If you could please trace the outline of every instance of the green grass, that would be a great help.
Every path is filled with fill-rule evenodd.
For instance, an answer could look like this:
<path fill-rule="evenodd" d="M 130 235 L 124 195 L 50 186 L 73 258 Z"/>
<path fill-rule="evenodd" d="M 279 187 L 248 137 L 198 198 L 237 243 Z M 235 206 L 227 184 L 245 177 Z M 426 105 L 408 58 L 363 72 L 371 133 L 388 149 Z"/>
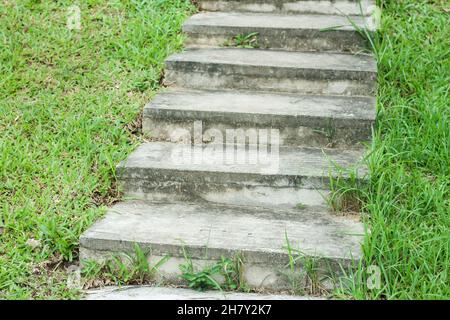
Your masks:
<path fill-rule="evenodd" d="M 324 269 L 325 264 L 320 262 L 321 258 L 319 257 L 309 256 L 305 254 L 298 248 L 292 248 L 287 232 L 285 232 L 285 247 L 289 260 L 286 271 L 280 271 L 290 285 L 290 290 L 292 294 L 302 296 L 308 295 L 315 296 L 329 296 L 328 291 L 323 287 L 323 282 L 329 280 L 329 275 L 331 270 L 327 265 Z"/>
<path fill-rule="evenodd" d="M 0 231 L 0 298 L 76 298 L 79 292 L 66 288 L 67 274 L 65 270 L 67 262 L 76 261 L 79 234 L 104 213 L 104 208 L 118 197 L 114 184 L 114 168 L 139 142 L 133 134 L 135 121 L 141 109 L 158 87 L 164 59 L 171 53 L 181 49 L 183 39 L 179 33 L 182 21 L 194 8 L 185 0 L 113 1 L 88 0 L 79 2 L 81 11 L 81 30 L 68 30 L 66 26 L 67 9 L 74 1 L 0 1 Z M 36 239 L 34 248 L 26 243 L 30 239 Z"/>
<path fill-rule="evenodd" d="M 223 257 L 215 263 L 200 268 L 195 265 L 185 249 L 183 249 L 184 253 L 185 263 L 180 265 L 181 277 L 186 283 L 189 288 L 200 291 L 210 290 L 231 291 L 250 291 L 243 277 L 243 260 L 241 254 L 236 254 L 232 259 Z"/>
<path fill-rule="evenodd" d="M 239 48 L 256 49 L 260 47 L 258 40 L 259 33 L 255 32 L 251 32 L 253 33 L 243 34 L 239 34 L 226 41 L 223 45 L 226 47 L 235 47 Z"/>
<path fill-rule="evenodd" d="M 79 285 L 85 289 L 108 285 L 138 285 L 155 283 L 159 268 L 167 262 L 170 256 L 165 256 L 153 263 L 148 262 L 151 255 L 151 250 L 142 249 L 139 245 L 135 244 L 133 255 L 124 254 L 113 256 L 109 259 L 100 263 L 93 260 L 83 260 L 83 267 L 81 271 L 82 277 Z"/>
<path fill-rule="evenodd" d="M 355 280 L 351 282 L 348 289 L 337 292 L 339 297 L 364 299 L 450 299 L 449 266 L 450 229 L 449 200 L 450 162 L 449 87 L 450 78 L 449 14 L 444 11 L 446 1 L 429 1 L 405 0 L 401 1 L 383 1 L 383 14 L 381 30 L 375 40 L 375 49 L 379 62 L 378 121 L 371 153 L 368 159 L 371 175 L 370 185 L 357 191 L 347 186 L 342 188 L 340 192 L 348 190 L 357 195 L 362 202 L 366 225 L 372 230 L 365 240 L 363 248 L 365 256 L 364 265 L 360 265 Z M 369 289 L 366 283 L 369 275 L 366 268 L 371 265 L 379 267 L 381 272 L 381 288 Z"/>

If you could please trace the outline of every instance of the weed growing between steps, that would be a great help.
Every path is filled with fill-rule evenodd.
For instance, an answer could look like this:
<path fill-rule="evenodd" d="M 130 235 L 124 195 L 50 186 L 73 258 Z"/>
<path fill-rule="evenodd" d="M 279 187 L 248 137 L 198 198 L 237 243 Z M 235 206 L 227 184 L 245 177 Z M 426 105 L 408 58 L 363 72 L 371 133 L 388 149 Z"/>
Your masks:
<path fill-rule="evenodd" d="M 303 296 L 305 295 L 320 296 L 326 295 L 330 292 L 324 287 L 324 283 L 329 280 L 329 276 L 325 276 L 324 274 L 332 274 L 332 272 L 328 272 L 321 267 L 319 262 L 319 258 L 306 255 L 299 249 L 291 246 L 287 233 L 285 233 L 286 248 L 289 259 L 289 263 L 287 266 L 288 271 L 284 272 L 283 273 L 289 283 L 292 294 Z"/>
<path fill-rule="evenodd" d="M 148 259 L 151 254 L 151 250 L 145 250 L 141 248 L 136 244 L 134 247 L 134 255 L 120 255 L 114 256 L 102 263 L 91 260 L 82 261 L 83 265 L 82 274 L 82 280 L 81 287 L 88 289 L 94 287 L 99 287 L 107 285 L 138 285 L 154 283 L 156 275 L 159 269 L 170 257 L 166 256 L 151 264 Z"/>
<path fill-rule="evenodd" d="M 221 259 L 214 264 L 200 268 L 196 267 L 193 262 L 188 253 L 184 250 L 185 263 L 179 266 L 182 273 L 181 278 L 187 282 L 189 288 L 201 291 L 209 290 L 232 291 L 241 291 L 248 292 L 249 289 L 245 282 L 243 275 L 243 259 L 241 255 L 237 255 L 231 259 L 222 257 Z"/>
<path fill-rule="evenodd" d="M 336 135 L 335 129 L 332 125 L 332 120 L 330 119 L 326 127 L 322 128 L 317 128 L 312 131 L 314 132 L 322 135 L 327 139 L 327 143 L 326 147 L 329 148 L 334 148 L 335 146 L 334 139 L 335 141 L 335 133 Z"/>
<path fill-rule="evenodd" d="M 347 216 L 352 215 L 356 217 L 364 214 L 362 209 L 363 205 L 363 201 L 359 195 L 367 186 L 368 182 L 363 179 L 367 179 L 367 175 L 361 175 L 358 171 L 359 167 L 344 169 L 335 166 L 334 169 L 338 174 L 334 176 L 330 173 L 329 177 L 330 181 L 330 194 L 325 198 L 330 208 L 336 215 Z M 367 161 L 366 158 L 362 161 Z"/>
<path fill-rule="evenodd" d="M 449 299 L 449 244 L 450 234 L 448 209 L 449 203 L 449 148 L 450 134 L 448 101 L 449 63 L 448 39 L 450 35 L 448 25 L 449 16 L 446 12 L 445 1 L 425 1 L 407 0 L 403 1 L 379 1 L 382 8 L 382 26 L 373 43 L 378 62 L 378 120 L 374 141 L 367 160 L 370 170 L 370 181 L 366 187 L 339 183 L 335 184 L 336 197 L 345 197 L 338 202 L 345 208 L 349 202 L 360 206 L 366 226 L 370 228 L 363 245 L 364 259 L 355 272 L 348 274 L 348 279 L 342 282 L 343 288 L 336 291 L 335 295 L 342 298 L 371 299 Z"/>
<path fill-rule="evenodd" d="M 80 15 L 80 29 L 71 30 L 67 27 L 69 8 L 74 1 L 4 1 L 0 6 L 0 150 L 0 298 L 73 298 L 78 296 L 78 290 L 67 289 L 65 267 L 77 259 L 78 240 L 81 233 L 103 214 L 104 206 L 114 202 L 117 196 L 113 181 L 115 165 L 127 156 L 138 142 L 133 133 L 140 124 L 130 125 L 158 87 L 164 59 L 182 46 L 181 23 L 194 8 L 187 0 L 161 0 L 157 1 L 100 1 L 78 2 Z"/>
<path fill-rule="evenodd" d="M 233 37 L 226 41 L 223 45 L 223 46 L 228 47 L 243 48 L 252 49 L 256 49 L 260 48 L 259 40 L 258 39 L 259 33 L 255 32 L 251 32 L 253 33 L 244 34 L 240 34 Z"/>
<path fill-rule="evenodd" d="M 143 250 L 139 245 L 135 244 L 134 249 L 134 253 L 130 255 L 122 253 L 114 256 L 101 263 L 94 260 L 86 260 L 82 261 L 83 267 L 81 273 L 81 280 L 80 287 L 87 289 L 101 287 L 109 285 L 160 285 L 165 282 L 164 278 L 157 277 L 159 271 L 170 258 L 170 256 L 166 256 L 153 263 L 149 263 L 149 259 L 152 255 L 150 250 Z M 250 291 L 243 278 L 243 261 L 242 256 L 238 254 L 232 258 L 222 258 L 216 262 L 202 267 L 195 266 L 194 263 L 186 251 L 184 251 L 185 263 L 180 265 L 181 275 L 179 280 L 183 281 L 187 287 L 200 291 L 210 290 L 250 292 Z M 178 285 L 183 286 L 180 281 Z"/>

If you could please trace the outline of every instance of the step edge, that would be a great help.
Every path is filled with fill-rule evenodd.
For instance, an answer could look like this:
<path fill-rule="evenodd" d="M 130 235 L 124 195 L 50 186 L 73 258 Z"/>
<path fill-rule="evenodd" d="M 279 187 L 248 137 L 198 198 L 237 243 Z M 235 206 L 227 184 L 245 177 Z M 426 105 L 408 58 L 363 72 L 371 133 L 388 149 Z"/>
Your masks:
<path fill-rule="evenodd" d="M 357 54 L 351 54 L 331 52 L 303 52 L 299 51 L 295 52 L 290 51 L 278 50 L 251 49 L 243 48 L 209 48 L 205 49 L 189 49 L 182 52 L 170 55 L 165 61 L 166 68 L 171 69 L 171 66 L 178 63 L 185 64 L 191 63 L 200 65 L 229 66 L 256 67 L 260 68 L 304 70 L 319 71 L 329 71 L 357 73 L 362 73 L 377 74 L 378 72 L 376 57 L 372 54 L 359 53 Z M 279 53 L 281 54 L 298 55 L 316 55 L 325 56 L 329 55 L 338 56 L 342 56 L 365 57 L 371 59 L 372 66 L 364 69 L 359 70 L 346 68 L 338 69 L 334 69 L 330 67 L 326 68 L 313 68 L 289 66 L 264 65 L 249 63 L 222 62 L 210 61 L 197 61 L 194 59 L 180 59 L 184 53 L 190 53 L 196 51 L 202 54 L 215 51 L 238 51 L 242 54 L 247 53 L 251 53 L 252 51 L 263 52 L 269 52 L 276 55 Z"/>
<path fill-rule="evenodd" d="M 273 112 L 250 112 L 235 110 L 229 111 L 217 109 L 205 110 L 192 109 L 171 107 L 163 107 L 156 102 L 151 102 L 144 107 L 143 112 L 143 117 L 152 117 L 156 119 L 161 118 L 171 113 L 182 112 L 187 112 L 195 114 L 198 120 L 200 120 L 202 114 L 216 114 L 218 118 L 224 116 L 228 117 L 245 115 L 252 116 L 270 116 L 276 118 L 295 118 L 314 119 L 318 121 L 326 121 L 329 119 L 340 121 L 349 121 L 353 120 L 355 121 L 373 124 L 376 120 L 376 115 L 375 104 L 373 113 L 369 116 L 363 117 L 356 117 L 344 116 L 340 114 L 323 116 L 317 115 L 297 113 L 296 114 L 290 113 L 280 114 Z M 190 118 L 182 118 L 188 120 L 193 120 Z M 350 126 L 348 125 L 343 127 Z"/>

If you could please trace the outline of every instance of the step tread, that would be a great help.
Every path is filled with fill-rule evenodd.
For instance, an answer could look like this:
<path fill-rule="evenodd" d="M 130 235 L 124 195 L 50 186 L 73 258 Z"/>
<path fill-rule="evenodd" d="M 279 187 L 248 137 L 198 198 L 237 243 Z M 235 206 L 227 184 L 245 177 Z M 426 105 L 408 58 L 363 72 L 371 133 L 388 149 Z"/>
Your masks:
<path fill-rule="evenodd" d="M 191 257 L 196 259 L 205 258 L 203 250 L 207 249 L 209 259 L 219 259 L 223 254 L 242 252 L 249 261 L 256 262 L 279 263 L 287 258 L 286 235 L 292 248 L 312 257 L 346 261 L 357 259 L 361 256 L 360 244 L 364 231 L 362 224 L 354 218 L 335 216 L 325 211 L 295 213 L 291 210 L 282 210 L 220 205 L 205 203 L 188 203 L 184 202 L 172 203 L 150 202 L 135 200 L 120 203 L 111 208 L 103 219 L 97 222 L 81 236 L 80 243 L 83 248 L 104 251 L 121 251 L 125 248 L 132 249 L 134 243 L 151 246 L 153 255 L 169 254 L 180 257 L 184 254 L 180 249 L 185 248 Z"/>
<path fill-rule="evenodd" d="M 261 29 L 302 29 L 319 31 L 328 28 L 338 27 L 335 31 L 355 31 L 352 21 L 358 28 L 370 27 L 368 23 L 366 27 L 365 17 L 353 16 L 349 17 L 334 15 L 300 14 L 293 15 L 289 14 L 257 13 L 221 12 L 203 12 L 195 15 L 188 19 L 183 26 L 183 31 L 188 32 L 192 32 L 201 27 L 207 27 L 210 29 L 201 29 L 209 33 L 215 31 L 217 27 L 224 28 L 247 28 L 254 29 L 253 33 Z"/>
<path fill-rule="evenodd" d="M 347 14 L 362 15 L 360 14 L 366 15 L 371 12 L 367 10 L 376 4 L 374 0 L 362 0 L 361 3 L 362 8 L 358 5 L 359 0 L 198 0 L 197 2 L 201 9 L 216 11 L 231 11 L 236 10 L 240 11 L 263 12 L 280 12 L 296 13 L 300 12 L 307 13 L 334 14 L 346 15 Z"/>
<path fill-rule="evenodd" d="M 250 49 L 222 48 L 216 48 L 214 49 L 193 49 L 170 56 L 166 61 L 167 67 L 175 63 L 191 62 L 205 64 L 217 64 L 281 68 L 323 70 L 329 70 L 377 73 L 376 61 L 372 55 L 366 55 L 360 54 L 356 55 L 318 52 L 296 52 Z"/>
<path fill-rule="evenodd" d="M 363 150 L 348 150 L 290 147 L 279 147 L 278 154 L 270 154 L 274 157 L 277 156 L 277 166 L 276 170 L 271 166 L 269 172 L 266 163 L 251 164 L 247 163 L 234 163 L 230 164 L 225 161 L 215 161 L 211 158 L 203 158 L 208 161 L 195 162 L 195 154 L 215 149 L 211 145 L 205 144 L 198 146 L 165 142 L 148 142 L 141 145 L 124 161 L 120 163 L 118 167 L 119 175 L 125 176 L 124 169 L 154 169 L 211 173 L 217 172 L 224 173 L 247 174 L 302 177 L 329 177 L 329 169 L 334 176 L 339 173 L 333 168 L 334 164 L 343 168 L 358 166 L 359 174 L 364 175 L 367 169 L 360 163 L 363 154 Z M 185 161 L 184 152 L 192 152 L 192 161 Z M 235 152 L 239 155 L 249 151 L 236 147 Z M 130 170 L 129 175 L 135 175 Z"/>
<path fill-rule="evenodd" d="M 250 116 L 259 115 L 338 119 L 347 120 L 355 120 L 374 121 L 376 117 L 375 103 L 377 99 L 369 97 L 324 96 L 320 95 L 281 94 L 260 92 L 234 91 L 221 91 L 168 89 L 170 90 L 160 92 L 144 109 L 144 116 L 151 116 L 160 111 L 183 111 L 195 114 L 197 118 L 202 114 L 211 113 L 218 117 L 233 114 L 237 117 L 247 114 Z M 238 120 L 243 118 L 235 118 Z"/>
<path fill-rule="evenodd" d="M 114 286 L 88 290 L 84 293 L 86 294 L 85 300 L 323 300 L 323 297 L 274 294 L 249 293 L 235 292 L 231 292 L 209 291 L 201 292 L 186 288 L 172 287 L 159 287 L 143 285 L 141 286 L 126 286 L 118 287 Z"/>

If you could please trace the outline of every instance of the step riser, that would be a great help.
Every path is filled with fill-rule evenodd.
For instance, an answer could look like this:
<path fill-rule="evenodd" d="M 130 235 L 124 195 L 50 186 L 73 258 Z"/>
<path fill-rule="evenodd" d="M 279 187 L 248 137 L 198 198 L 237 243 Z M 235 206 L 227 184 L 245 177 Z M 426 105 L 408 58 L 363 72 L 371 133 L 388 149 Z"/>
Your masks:
<path fill-rule="evenodd" d="M 269 49 L 293 51 L 319 51 L 342 52 L 360 52 L 368 48 L 368 42 L 359 34 L 355 31 L 331 31 L 323 32 L 312 30 L 285 30 L 281 29 L 275 30 L 270 30 L 262 28 L 230 28 L 190 26 L 183 28 L 188 37 L 185 43 L 188 48 L 197 48 L 218 47 L 223 46 L 236 36 L 249 33 L 258 32 L 258 49 Z"/>
<path fill-rule="evenodd" d="M 165 169 L 154 169 L 128 168 L 119 167 L 117 170 L 117 176 L 122 181 L 126 181 L 142 188 L 144 192 L 155 190 L 170 192 L 195 193 L 193 194 L 204 193 L 209 191 L 224 192 L 229 188 L 232 190 L 239 190 L 245 187 L 266 187 L 271 186 L 275 189 L 282 188 L 329 189 L 329 178 L 322 177 L 306 176 L 299 176 L 252 174 L 247 173 L 184 171 Z"/>
<path fill-rule="evenodd" d="M 204 143 L 212 140 L 211 136 L 223 137 L 221 141 L 225 139 L 227 131 L 236 129 L 251 130 L 256 132 L 260 129 L 275 129 L 279 131 L 280 141 L 280 146 L 296 146 L 338 148 L 353 148 L 371 139 L 373 122 L 369 121 L 318 119 L 269 115 L 248 115 L 213 112 L 206 114 L 194 111 L 162 110 L 151 108 L 145 110 L 143 118 L 143 130 L 150 136 L 164 141 L 179 142 L 194 142 L 194 121 L 201 121 Z M 191 133 L 187 139 L 177 134 L 181 130 Z"/>
<path fill-rule="evenodd" d="M 203 190 L 194 192 L 188 189 L 192 187 L 188 184 L 170 189 L 162 187 L 148 187 L 148 184 L 142 183 L 135 180 L 121 180 L 121 186 L 126 198 L 154 201 L 166 201 L 170 202 L 179 201 L 207 201 L 213 203 L 232 205 L 255 206 L 269 208 L 274 208 L 295 209 L 298 205 L 307 206 L 303 209 L 297 211 L 300 215 L 305 209 L 320 208 L 325 208 L 328 206 L 326 198 L 329 193 L 329 190 L 319 190 L 303 188 L 298 189 L 292 188 L 251 187 L 226 187 L 218 188 L 214 191 Z"/>
<path fill-rule="evenodd" d="M 166 86 L 176 85 L 187 88 L 200 89 L 229 89 L 256 90 L 276 92 L 288 92 L 302 94 L 354 95 L 359 96 L 375 95 L 376 89 L 376 74 L 369 72 L 358 72 L 331 70 L 316 70 L 312 69 L 294 70 L 287 68 L 276 68 L 260 66 L 248 66 L 215 64 L 205 64 L 193 62 L 167 62 L 164 82 Z"/>
<path fill-rule="evenodd" d="M 208 201 L 214 203 L 234 205 L 245 205 L 281 208 L 295 208 L 299 205 L 310 207 L 326 207 L 329 183 L 329 179 L 309 177 L 300 178 L 286 177 L 256 177 L 252 179 L 241 174 L 220 173 L 210 174 L 191 172 L 180 172 L 164 170 L 152 171 L 142 171 L 135 169 L 126 171 L 118 170 L 119 183 L 126 198 L 156 201 Z M 299 215 L 303 212 L 299 210 Z"/>
<path fill-rule="evenodd" d="M 296 266 L 293 273 L 288 267 L 289 259 L 286 255 L 279 263 L 274 264 L 249 262 L 242 265 L 242 275 L 244 282 L 250 289 L 283 290 L 294 290 L 291 280 L 292 276 L 296 278 L 296 286 L 306 288 L 307 286 L 306 279 L 303 275 L 306 271 L 301 267 Z M 180 257 L 171 257 L 159 268 L 154 280 L 165 285 L 179 285 L 184 286 L 188 284 L 181 277 L 180 265 L 185 264 L 187 259 Z M 113 257 L 121 257 L 124 262 L 129 261 L 129 257 L 133 255 L 133 251 L 132 247 L 127 250 L 108 251 L 94 250 L 82 247 L 80 249 L 80 257 L 81 261 L 85 260 L 96 261 L 101 263 Z M 342 273 L 342 267 L 346 268 L 350 268 L 350 262 L 346 261 L 337 262 L 330 260 L 316 261 L 319 271 L 318 275 L 320 279 L 328 279 L 332 278 L 337 279 Z M 215 264 L 222 257 L 234 258 L 225 250 L 215 259 L 205 259 L 191 258 L 195 269 L 200 270 L 204 268 Z M 152 255 L 147 259 L 152 266 L 165 257 L 166 254 L 171 255 L 171 250 L 162 252 L 162 255 Z M 329 290 L 333 288 L 332 280 L 321 281 L 320 285 Z M 145 251 L 146 248 L 155 251 L 156 246 L 152 245 L 142 246 Z M 219 283 L 223 283 L 219 276 L 214 279 Z M 203 256 L 207 255 L 209 251 L 203 249 Z M 177 254 L 183 254 L 178 249 Z"/>
<path fill-rule="evenodd" d="M 343 0 L 333 1 L 301 0 L 303 1 L 289 0 L 243 0 L 232 1 L 216 0 L 199 0 L 197 2 L 202 10 L 211 11 L 232 11 L 255 12 L 263 12 L 268 13 L 272 12 L 281 13 L 311 13 L 322 14 L 345 15 L 361 15 L 361 10 L 356 1 L 347 1 Z M 372 3 L 372 1 L 365 1 L 361 1 L 364 15 L 367 11 L 367 9 Z"/>

